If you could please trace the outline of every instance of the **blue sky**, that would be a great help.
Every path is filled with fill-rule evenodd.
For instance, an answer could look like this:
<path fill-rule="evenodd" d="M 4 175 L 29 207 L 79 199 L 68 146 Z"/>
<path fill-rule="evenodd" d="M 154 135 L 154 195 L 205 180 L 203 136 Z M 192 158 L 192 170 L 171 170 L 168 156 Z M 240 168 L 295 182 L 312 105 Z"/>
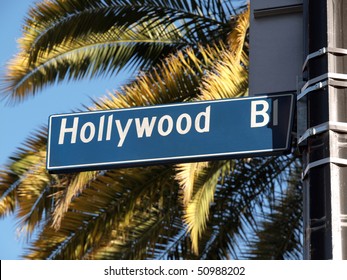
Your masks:
<path fill-rule="evenodd" d="M 47 124 L 49 115 L 60 113 L 67 113 L 80 108 L 84 105 L 91 105 L 91 98 L 100 97 L 113 89 L 117 89 L 121 83 L 125 81 L 125 76 L 106 79 L 98 79 L 91 81 L 82 81 L 49 87 L 45 89 L 34 97 L 14 106 L 7 106 L 0 95 L 0 167 L 4 166 L 8 159 L 33 131 Z M 22 24 L 29 8 L 37 1 L 31 0 L 1 0 L 0 7 L 0 75 L 3 75 L 6 62 L 17 52 L 17 45 L 16 41 L 20 37 Z M 15 214 L 4 219 L 0 219 L 0 259 L 19 259 L 24 249 L 27 244 L 23 234 L 18 235 L 18 222 L 15 218 Z"/>

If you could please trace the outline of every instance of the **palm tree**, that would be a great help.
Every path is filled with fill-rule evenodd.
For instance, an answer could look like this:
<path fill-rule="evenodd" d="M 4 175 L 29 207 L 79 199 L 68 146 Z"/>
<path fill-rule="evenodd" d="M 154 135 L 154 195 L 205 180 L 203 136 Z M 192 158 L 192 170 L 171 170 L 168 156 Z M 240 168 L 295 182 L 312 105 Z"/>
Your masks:
<path fill-rule="evenodd" d="M 38 232 L 25 257 L 32 259 L 208 259 L 235 258 L 299 258 L 301 249 L 301 191 L 297 185 L 300 162 L 294 153 L 286 156 L 167 165 L 85 172 L 61 175 L 48 174 L 45 169 L 47 132 L 44 126 L 31 136 L 0 172 L 0 216 L 16 212 L 20 225 L 30 237 L 34 231 Z M 232 1 L 212 0 L 104 0 L 54 0 L 39 3 L 29 11 L 20 42 L 21 52 L 9 63 L 7 73 L 3 80 L 3 91 L 10 102 L 20 102 L 51 84 L 66 80 L 76 80 L 104 75 L 116 75 L 121 69 L 130 68 L 138 75 L 135 79 L 113 93 L 94 101 L 94 105 L 89 110 L 110 109 L 178 102 L 247 96 L 248 88 L 248 42 L 249 10 L 246 4 L 235 6 Z M 275 225 L 280 234 L 267 237 Z M 274 248 L 265 246 L 269 243 L 278 245 Z"/>

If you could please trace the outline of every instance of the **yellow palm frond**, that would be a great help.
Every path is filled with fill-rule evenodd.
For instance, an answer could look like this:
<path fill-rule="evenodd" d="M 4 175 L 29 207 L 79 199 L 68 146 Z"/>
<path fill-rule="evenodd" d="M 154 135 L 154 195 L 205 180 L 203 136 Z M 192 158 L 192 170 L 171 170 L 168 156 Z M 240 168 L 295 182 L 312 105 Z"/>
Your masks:
<path fill-rule="evenodd" d="M 94 258 L 99 251 L 112 240 L 117 240 L 125 244 L 136 231 L 144 232 L 140 229 L 155 225 L 156 221 L 162 218 L 157 214 L 169 212 L 164 210 L 175 202 L 176 197 L 174 193 L 171 179 L 172 169 L 162 166 L 157 167 L 122 169 L 113 170 L 101 174 L 77 197 L 73 200 L 69 207 L 69 211 L 65 213 L 61 220 L 60 229 L 56 230 L 48 224 L 44 228 L 39 239 L 34 242 L 34 246 L 26 257 L 30 259 L 79 259 L 87 257 Z M 158 203 L 162 198 L 165 203 Z"/>
<path fill-rule="evenodd" d="M 12 157 L 12 162 L 8 163 L 7 170 L 0 172 L 0 191 L 2 191 L 0 198 L 0 215 L 4 215 L 6 212 L 10 211 L 13 206 L 18 206 L 17 216 L 19 219 L 21 227 L 26 229 L 30 236 L 34 229 L 44 218 L 49 216 L 50 211 L 53 206 L 52 201 L 51 176 L 45 171 L 46 163 L 46 132 L 43 128 L 33 137 L 27 140 L 24 147 Z"/>
<path fill-rule="evenodd" d="M 22 227 L 26 229 L 30 234 L 40 222 L 43 217 L 45 209 L 49 207 L 46 199 L 49 194 L 50 177 L 46 170 L 46 164 L 45 160 L 46 152 L 42 151 L 41 153 L 37 153 L 34 155 L 30 156 L 30 164 L 27 157 L 24 163 L 19 161 L 15 164 L 25 165 L 26 167 L 30 166 L 30 169 L 21 176 L 19 185 L 17 186 L 18 202 L 18 210 L 17 215 L 21 220 Z"/>
<path fill-rule="evenodd" d="M 113 27 L 106 32 L 94 34 L 72 40 L 67 40 L 62 44 L 58 44 L 33 54 L 30 49 L 25 48 L 19 53 L 8 63 L 6 76 L 2 80 L 3 83 L 2 90 L 8 93 L 8 97 L 12 101 L 22 101 L 30 95 L 34 95 L 45 86 L 66 80 L 96 77 L 102 75 L 111 75 L 123 68 L 127 66 L 133 66 L 137 65 L 141 68 L 145 68 L 154 61 L 157 61 L 162 53 L 166 53 L 177 41 L 179 37 L 173 37 L 173 33 L 170 33 L 171 37 L 166 37 L 167 34 L 162 33 L 160 38 L 153 37 L 152 33 L 148 31 L 142 26 L 138 26 L 137 29 L 125 30 Z"/>
<path fill-rule="evenodd" d="M 224 44 L 220 43 L 212 46 L 206 47 L 199 46 L 198 51 L 188 48 L 184 51 L 180 51 L 175 55 L 171 55 L 167 58 L 156 68 L 150 72 L 144 73 L 137 78 L 133 83 L 123 87 L 121 91 L 117 91 L 95 102 L 95 106 L 90 110 L 102 110 L 120 108 L 125 108 L 135 106 L 143 106 L 179 102 L 196 99 L 199 93 L 199 87 L 203 76 L 207 69 L 211 69 L 214 63 L 219 60 L 226 47 Z"/>
<path fill-rule="evenodd" d="M 249 26 L 250 9 L 248 8 L 242 14 L 238 16 L 237 21 L 232 32 L 228 35 L 228 48 L 223 53 L 220 60 L 217 61 L 213 69 L 210 70 L 204 77 L 202 82 L 200 100 L 209 100 L 227 98 L 233 98 L 243 96 L 248 93 L 248 56 L 245 51 L 246 38 Z"/>
<path fill-rule="evenodd" d="M 193 193 L 196 180 L 202 170 L 207 167 L 208 163 L 209 162 L 194 162 L 196 163 L 180 164 L 176 165 L 176 179 L 178 182 L 182 190 L 183 198 L 183 204 L 186 206 L 191 200 L 192 195 Z"/>
<path fill-rule="evenodd" d="M 244 49 L 248 49 L 248 46 L 246 41 L 247 33 L 249 28 L 250 20 L 250 8 L 248 4 L 248 7 L 243 13 L 238 16 L 237 21 L 232 31 L 228 37 L 228 44 L 235 59 L 235 61 L 241 61 L 242 59 L 241 57 Z"/>
<path fill-rule="evenodd" d="M 0 217 L 5 217 L 6 215 L 14 212 L 17 202 L 17 193 L 16 188 L 18 180 L 18 176 L 7 170 L 0 170 Z"/>
<path fill-rule="evenodd" d="M 243 54 L 241 64 L 240 61 L 235 61 L 233 51 L 230 50 L 223 53 L 223 59 L 220 61 L 218 61 L 213 70 L 210 71 L 204 78 L 202 82 L 200 100 L 209 100 L 227 98 L 234 98 L 243 96 L 247 95 L 248 91 L 248 72 L 245 67 L 249 66 L 248 65 L 247 57 Z"/>
<path fill-rule="evenodd" d="M 203 78 L 199 98 L 201 100 L 210 100 L 226 98 L 233 98 L 246 95 L 248 90 L 248 58 L 246 54 L 243 50 L 246 36 L 249 25 L 249 8 L 238 19 L 234 30 L 229 36 L 228 40 L 229 44 L 229 48 L 224 48 L 220 55 L 221 59 L 216 62 L 213 68 L 206 73 Z M 183 191 L 183 202 L 186 207 L 186 213 L 184 218 L 188 226 L 192 241 L 193 251 L 198 252 L 199 239 L 205 229 L 209 214 L 210 204 L 213 202 L 218 176 L 227 167 L 222 165 L 220 169 L 211 168 L 210 170 L 214 170 L 214 176 L 207 177 L 207 181 L 199 184 L 196 180 L 210 168 L 195 162 L 187 164 L 178 165 L 178 172 L 176 177 Z M 229 161 L 226 166 L 229 166 Z M 195 190 L 194 196 L 192 196 Z"/>
<path fill-rule="evenodd" d="M 230 171 L 231 161 L 213 161 L 215 162 L 210 162 L 208 166 L 203 169 L 199 174 L 194 187 L 195 191 L 190 202 L 186 205 L 185 209 L 184 222 L 188 225 L 188 229 L 192 242 L 192 249 L 197 255 L 199 252 L 199 239 L 203 233 L 206 228 L 207 223 L 210 211 L 210 207 L 212 202 L 213 202 L 217 184 L 223 180 L 224 176 L 226 176 Z"/>
<path fill-rule="evenodd" d="M 77 79 L 115 73 L 127 65 L 146 70 L 133 82 L 106 97 L 97 101 L 91 110 L 102 110 L 216 98 L 233 97 L 246 94 L 248 57 L 244 45 L 247 28 L 247 11 L 233 25 L 228 22 L 232 9 L 222 1 L 209 2 L 201 8 L 201 2 L 149 0 L 146 6 L 137 1 L 57 1 L 40 4 L 32 10 L 26 24 L 21 51 L 9 67 L 9 74 L 5 80 L 5 89 L 11 93 L 14 101 L 23 99 L 29 94 L 33 94 L 48 84 L 65 79 Z M 44 170 L 45 146 L 40 139 L 32 144 L 40 143 L 39 149 L 22 152 L 9 166 L 14 177 L 4 175 L 0 170 L 0 210 L 4 213 L 18 204 L 23 223 L 30 231 L 42 220 L 42 231 L 27 256 L 34 259 L 127 257 L 146 258 L 150 253 L 148 248 L 153 248 L 153 255 L 167 254 L 170 250 L 171 243 L 179 242 L 179 249 L 197 253 L 199 249 L 199 239 L 206 229 L 216 188 L 230 171 L 231 162 L 225 161 L 180 165 L 176 169 L 171 166 L 158 166 L 63 175 L 50 175 Z M 13 186 L 14 191 L 4 188 L 4 184 Z M 162 245 L 168 245 L 169 249 L 157 250 Z M 235 31 L 226 39 L 226 35 L 235 27 Z M 3 203 L 8 203 L 7 208 L 2 207 Z M 129 19 L 123 17 L 123 13 L 128 15 Z M 183 195 L 179 196 L 179 187 Z M 208 11 L 208 17 L 203 14 Z"/>
<path fill-rule="evenodd" d="M 59 197 L 57 204 L 54 209 L 52 225 L 55 229 L 59 229 L 61 223 L 61 219 L 69 208 L 70 204 L 76 196 L 80 194 L 86 188 L 90 185 L 91 181 L 93 181 L 96 177 L 99 172 L 97 171 L 90 171 L 88 172 L 81 172 L 75 175 L 68 187 L 64 189 L 62 194 Z"/>

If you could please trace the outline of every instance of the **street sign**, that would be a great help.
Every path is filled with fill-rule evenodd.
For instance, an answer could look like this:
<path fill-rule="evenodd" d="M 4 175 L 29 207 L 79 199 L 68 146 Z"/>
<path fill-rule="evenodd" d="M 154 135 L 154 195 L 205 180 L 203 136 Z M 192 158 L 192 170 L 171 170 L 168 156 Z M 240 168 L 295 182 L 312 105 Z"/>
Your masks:
<path fill-rule="evenodd" d="M 294 96 L 290 93 L 277 95 L 195 102 L 102 111 L 97 111 L 57 115 L 50 115 L 47 157 L 47 170 L 52 173 L 60 173 L 74 171 L 108 169 L 118 167 L 140 166 L 151 164 L 186 162 L 228 158 L 248 157 L 281 153 L 288 151 L 290 147 L 290 137 L 294 106 Z"/>

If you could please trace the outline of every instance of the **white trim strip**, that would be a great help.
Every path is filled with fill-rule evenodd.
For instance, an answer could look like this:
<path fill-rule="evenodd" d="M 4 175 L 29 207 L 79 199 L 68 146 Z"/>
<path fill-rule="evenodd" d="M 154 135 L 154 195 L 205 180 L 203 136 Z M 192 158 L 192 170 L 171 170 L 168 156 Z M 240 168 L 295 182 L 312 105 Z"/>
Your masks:
<path fill-rule="evenodd" d="M 347 159 L 338 158 L 334 157 L 329 157 L 309 163 L 302 174 L 302 180 L 304 180 L 310 170 L 310 169 L 326 164 L 335 164 L 340 165 L 347 166 Z"/>
<path fill-rule="evenodd" d="M 332 121 L 330 122 L 326 122 L 316 126 L 310 128 L 306 130 L 304 134 L 299 138 L 298 143 L 299 144 L 306 140 L 308 138 L 315 135 L 325 132 L 330 130 L 338 132 L 347 133 L 347 123 L 343 122 L 336 122 Z"/>

